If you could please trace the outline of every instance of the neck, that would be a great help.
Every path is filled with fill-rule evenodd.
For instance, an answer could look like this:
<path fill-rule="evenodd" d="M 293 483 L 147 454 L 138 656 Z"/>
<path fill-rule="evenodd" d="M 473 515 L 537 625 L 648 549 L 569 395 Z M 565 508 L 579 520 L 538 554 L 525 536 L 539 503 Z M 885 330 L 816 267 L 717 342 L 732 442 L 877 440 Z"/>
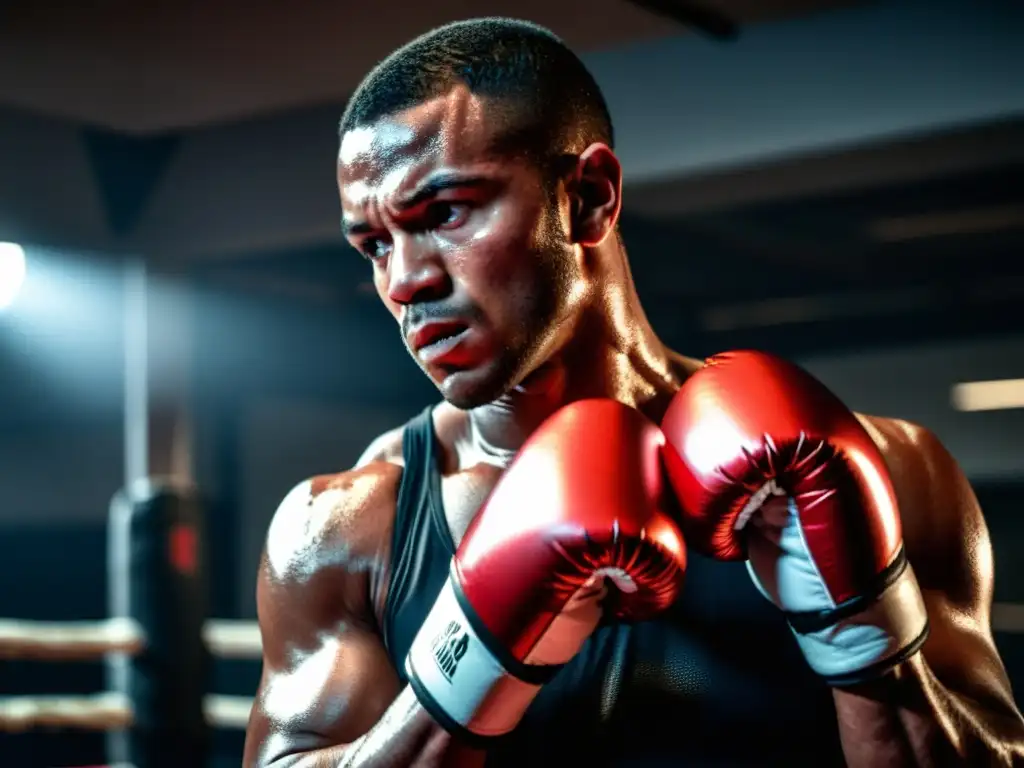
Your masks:
<path fill-rule="evenodd" d="M 469 411 L 467 438 L 474 452 L 490 463 L 506 465 L 532 432 L 553 413 L 569 403 L 585 398 L 611 398 L 639 409 L 655 420 L 659 420 L 669 399 L 685 376 L 679 357 L 660 342 L 644 313 L 627 267 L 622 259 L 624 271 L 612 276 L 590 302 L 560 348 L 511 391 L 494 402 Z"/>

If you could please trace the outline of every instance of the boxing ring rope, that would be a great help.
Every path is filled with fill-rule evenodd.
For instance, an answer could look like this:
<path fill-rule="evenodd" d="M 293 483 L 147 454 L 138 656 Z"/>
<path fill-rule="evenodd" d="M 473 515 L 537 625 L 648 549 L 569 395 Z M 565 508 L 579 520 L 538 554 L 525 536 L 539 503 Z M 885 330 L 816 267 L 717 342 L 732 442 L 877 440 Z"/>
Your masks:
<path fill-rule="evenodd" d="M 24 659 L 66 661 L 92 660 L 108 654 L 137 654 L 144 646 L 144 636 L 137 623 L 125 618 L 111 618 L 92 622 L 42 622 L 0 618 L 0 660 Z M 232 620 L 208 620 L 203 625 L 203 638 L 211 654 L 219 659 L 260 660 L 262 656 L 262 643 L 258 625 L 255 621 Z M 995 632 L 1024 634 L 1024 603 L 994 603 L 992 610 L 992 628 Z"/>
<path fill-rule="evenodd" d="M 115 618 L 92 622 L 39 622 L 10 619 L 0 619 L 0 659 L 9 660 L 29 659 L 36 660 L 71 661 L 93 660 L 108 654 L 122 653 L 133 655 L 141 651 L 144 644 L 144 638 L 136 623 L 126 618 Z"/>
<path fill-rule="evenodd" d="M 145 637 L 136 623 L 123 617 L 91 622 L 43 622 L 0 619 L 0 659 L 62 660 L 66 661 L 89 660 L 112 654 L 136 655 L 144 647 Z M 120 693 L 103 693 L 91 696 L 24 696 L 0 698 L 0 732 L 14 732 L 37 728 L 71 728 L 89 730 L 110 730 L 130 727 L 135 721 L 129 698 Z M 262 647 L 258 624 L 250 621 L 209 620 L 203 626 L 203 636 L 212 656 L 225 659 L 261 659 Z M 252 706 L 252 698 L 208 694 L 204 700 L 204 714 L 210 727 L 245 729 Z M 995 632 L 1024 634 L 1024 603 L 994 603 L 992 611 L 992 627 Z"/>
<path fill-rule="evenodd" d="M 134 724 L 134 715 L 129 698 L 122 694 L 109 692 L 87 696 L 21 696 L 0 698 L 0 732 L 20 732 L 38 728 L 53 728 L 104 731 L 127 728 Z M 207 695 L 204 700 L 204 713 L 208 726 L 215 728 L 245 729 L 252 706 L 252 698 L 218 695 Z"/>
<path fill-rule="evenodd" d="M 91 622 L 39 622 L 8 619 L 0 619 L 0 659 L 66 660 L 71 661 L 96 659 L 106 654 L 124 653 L 130 655 L 137 654 L 144 646 L 144 636 L 137 623 L 125 618 L 112 618 Z M 203 638 L 211 654 L 222 659 L 260 660 L 262 653 L 261 639 L 257 622 L 234 620 L 209 620 L 203 626 Z"/>
<path fill-rule="evenodd" d="M 137 655 L 145 646 L 144 634 L 138 624 L 126 618 L 112 618 L 93 622 L 46 622 L 0 619 L 0 660 L 78 661 L 93 660 L 114 654 Z M 104 731 L 132 727 L 134 716 L 129 698 L 123 694 L 110 692 L 89 696 L 21 696 L 0 698 L 0 731 L 12 732 L 38 728 L 69 728 Z M 212 656 L 223 659 L 260 659 L 263 653 L 258 624 L 246 621 L 210 620 L 203 625 L 203 638 Z M 204 699 L 204 713 L 210 727 L 245 729 L 252 706 L 252 698 L 208 694 Z"/>

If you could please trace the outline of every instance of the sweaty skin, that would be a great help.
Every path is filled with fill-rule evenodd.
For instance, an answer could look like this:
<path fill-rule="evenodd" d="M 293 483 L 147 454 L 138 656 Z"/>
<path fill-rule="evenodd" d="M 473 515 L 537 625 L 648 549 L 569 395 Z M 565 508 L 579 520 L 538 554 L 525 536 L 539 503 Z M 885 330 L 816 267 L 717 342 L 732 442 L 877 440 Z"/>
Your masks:
<path fill-rule="evenodd" d="M 669 350 L 660 342 L 643 313 L 615 227 L 621 204 L 621 169 L 611 149 L 599 144 L 573 147 L 578 165 L 560 181 L 553 200 L 531 162 L 493 154 L 499 124 L 484 101 L 459 89 L 342 137 L 337 165 L 345 235 L 370 262 L 378 295 L 399 324 L 410 351 L 447 401 L 433 411 L 442 457 L 442 492 L 446 517 L 456 543 L 516 450 L 536 427 L 559 407 L 583 397 L 609 397 L 634 406 L 658 423 L 680 384 L 701 364 Z M 383 648 L 381 629 L 390 565 L 390 540 L 402 467 L 401 428 L 374 440 L 353 470 L 300 483 L 283 501 L 271 524 L 256 588 L 264 651 L 263 675 L 247 733 L 244 766 L 480 766 L 485 755 L 460 746 L 435 724 L 400 681 Z M 990 631 L 993 570 L 988 532 L 968 482 L 943 446 L 925 429 L 895 420 L 861 416 L 890 467 L 903 522 L 906 551 L 924 593 L 932 632 L 922 651 L 880 682 L 834 692 L 844 750 L 850 766 L 978 764 L 1009 765 L 1024 758 L 1024 725 Z M 464 334 L 441 355 L 419 353 L 416 339 L 429 320 L 436 334 Z"/>

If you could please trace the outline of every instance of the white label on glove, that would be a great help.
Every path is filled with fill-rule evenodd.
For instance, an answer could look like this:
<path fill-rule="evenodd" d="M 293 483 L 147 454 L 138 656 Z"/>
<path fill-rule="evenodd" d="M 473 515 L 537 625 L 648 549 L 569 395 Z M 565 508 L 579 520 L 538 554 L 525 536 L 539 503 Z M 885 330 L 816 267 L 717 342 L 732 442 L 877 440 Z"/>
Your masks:
<path fill-rule="evenodd" d="M 418 680 L 440 708 L 459 724 L 475 733 L 483 735 L 500 735 L 513 729 L 541 686 L 526 683 L 511 676 L 485 646 L 468 621 L 455 596 L 450 580 L 448 580 L 412 644 L 406 662 L 407 673 Z"/>

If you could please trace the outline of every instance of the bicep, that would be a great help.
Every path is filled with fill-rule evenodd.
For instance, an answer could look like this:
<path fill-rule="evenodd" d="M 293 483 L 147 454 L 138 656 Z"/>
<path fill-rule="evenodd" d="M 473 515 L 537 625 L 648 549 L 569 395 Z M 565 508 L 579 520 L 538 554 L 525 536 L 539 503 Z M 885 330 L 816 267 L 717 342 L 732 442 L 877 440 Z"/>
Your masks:
<path fill-rule="evenodd" d="M 924 590 L 930 625 L 929 637 L 922 649 L 923 656 L 933 674 L 949 689 L 983 704 L 1010 708 L 1014 706 L 1009 679 L 989 629 L 977 616 L 960 613 L 939 594 Z"/>
<path fill-rule="evenodd" d="M 266 765 L 283 756 L 349 743 L 372 728 L 399 691 L 398 678 L 376 630 L 369 585 L 382 571 L 387 532 L 385 508 L 393 508 L 393 491 L 397 474 L 384 465 L 339 475 L 314 478 L 299 484 L 286 497 L 272 519 L 257 578 L 257 611 L 263 646 L 263 673 L 247 734 L 246 765 Z"/>
<path fill-rule="evenodd" d="M 1009 681 L 990 629 L 994 578 L 992 545 L 982 511 L 970 483 L 954 458 L 933 433 L 917 428 L 914 441 L 919 469 L 904 480 L 913 483 L 914 489 L 899 494 L 910 506 L 904 510 L 907 553 L 921 587 L 929 617 L 930 636 L 923 648 L 924 658 L 936 676 L 948 687 L 979 701 L 1012 703 Z"/>
<path fill-rule="evenodd" d="M 262 677 L 250 721 L 246 765 L 265 765 L 285 756 L 350 743 L 368 731 L 383 714 L 400 689 L 398 678 L 379 637 L 359 616 L 342 610 L 326 621 L 314 611 L 302 611 L 309 603 L 307 596 L 291 599 L 277 586 L 270 586 L 262 579 L 259 589 L 260 623 L 264 641 L 264 663 Z"/>

